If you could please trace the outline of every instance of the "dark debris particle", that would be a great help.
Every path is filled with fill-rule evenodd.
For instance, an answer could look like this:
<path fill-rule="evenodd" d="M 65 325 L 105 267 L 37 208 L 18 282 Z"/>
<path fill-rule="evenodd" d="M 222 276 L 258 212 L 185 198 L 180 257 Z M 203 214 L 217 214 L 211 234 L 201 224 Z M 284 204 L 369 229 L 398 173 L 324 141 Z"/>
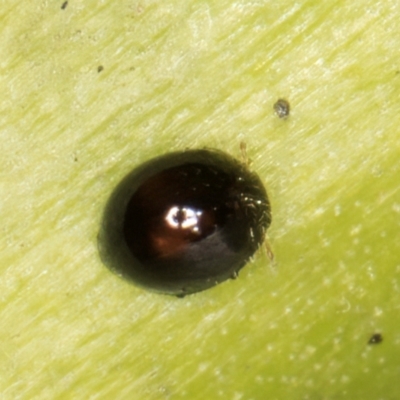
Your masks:
<path fill-rule="evenodd" d="M 64 1 L 61 6 L 61 9 L 64 10 L 65 10 L 68 5 L 68 1 Z"/>
<path fill-rule="evenodd" d="M 369 345 L 374 345 L 379 344 L 383 341 L 383 337 L 382 334 L 378 333 L 374 333 L 370 338 L 368 342 Z"/>
<path fill-rule="evenodd" d="M 97 68 L 97 72 L 99 73 L 103 71 L 104 69 L 105 68 L 101 65 L 100 64 Z"/>
<path fill-rule="evenodd" d="M 278 99 L 276 103 L 275 103 L 273 107 L 275 112 L 278 116 L 280 118 L 284 119 L 288 117 L 290 113 L 290 105 L 288 101 L 284 99 Z"/>

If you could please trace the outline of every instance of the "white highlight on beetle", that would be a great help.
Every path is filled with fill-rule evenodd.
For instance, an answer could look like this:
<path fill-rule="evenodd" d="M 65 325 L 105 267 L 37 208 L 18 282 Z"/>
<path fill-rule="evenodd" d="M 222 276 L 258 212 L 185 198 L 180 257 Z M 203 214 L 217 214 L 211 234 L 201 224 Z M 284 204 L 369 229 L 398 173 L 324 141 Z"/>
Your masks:
<path fill-rule="evenodd" d="M 174 228 L 186 229 L 190 229 L 194 232 L 199 233 L 199 221 L 202 215 L 202 211 L 187 207 L 172 206 L 168 211 L 165 219 L 170 226 Z"/>

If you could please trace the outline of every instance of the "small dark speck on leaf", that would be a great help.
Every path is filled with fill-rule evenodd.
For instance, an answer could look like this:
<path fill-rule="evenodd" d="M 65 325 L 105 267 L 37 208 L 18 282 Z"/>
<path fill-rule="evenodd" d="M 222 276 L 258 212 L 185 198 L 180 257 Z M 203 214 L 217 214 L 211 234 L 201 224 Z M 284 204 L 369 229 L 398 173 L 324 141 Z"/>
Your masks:
<path fill-rule="evenodd" d="M 378 333 L 374 333 L 370 338 L 368 342 L 368 344 L 373 345 L 381 343 L 383 341 L 383 337 L 382 334 Z"/>
<path fill-rule="evenodd" d="M 97 72 L 99 73 L 103 71 L 104 69 L 105 68 L 101 65 L 100 64 L 97 68 Z"/>
<path fill-rule="evenodd" d="M 64 1 L 61 6 L 61 9 L 64 10 L 65 10 L 68 5 L 68 1 Z"/>
<path fill-rule="evenodd" d="M 290 113 L 290 105 L 288 101 L 284 99 L 278 99 L 276 103 L 274 104 L 273 108 L 278 117 L 284 119 L 288 117 Z"/>

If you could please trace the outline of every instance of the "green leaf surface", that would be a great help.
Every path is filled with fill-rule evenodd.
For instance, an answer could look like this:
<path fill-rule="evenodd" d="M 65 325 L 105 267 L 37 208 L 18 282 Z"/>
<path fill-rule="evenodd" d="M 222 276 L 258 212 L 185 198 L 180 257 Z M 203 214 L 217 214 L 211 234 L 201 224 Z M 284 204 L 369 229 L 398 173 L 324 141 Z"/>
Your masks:
<path fill-rule="evenodd" d="M 394 400 L 400 398 L 400 330 L 398 321 L 400 305 L 400 9 L 397 1 L 227 1 L 69 1 L 65 8 L 56 0 L 35 2 L 4 0 L 0 9 L 0 142 L 1 158 L 0 181 L 1 250 L 0 271 L 0 394 L 2 400 L 28 399 L 243 400 L 281 399 L 322 400 Z M 236 280 L 182 299 L 151 293 L 130 284 L 110 272 L 99 260 L 96 240 L 104 207 L 115 186 L 133 167 L 154 156 L 177 149 L 214 147 L 239 157 L 239 142 L 246 143 L 252 167 L 264 181 L 272 203 L 273 221 L 268 237 L 277 261 L 273 266 L 262 249 Z M 290 101 L 291 116 L 279 120 L 272 107 L 280 97 Z M 382 333 L 383 343 L 372 345 L 367 343 L 374 333 Z"/>

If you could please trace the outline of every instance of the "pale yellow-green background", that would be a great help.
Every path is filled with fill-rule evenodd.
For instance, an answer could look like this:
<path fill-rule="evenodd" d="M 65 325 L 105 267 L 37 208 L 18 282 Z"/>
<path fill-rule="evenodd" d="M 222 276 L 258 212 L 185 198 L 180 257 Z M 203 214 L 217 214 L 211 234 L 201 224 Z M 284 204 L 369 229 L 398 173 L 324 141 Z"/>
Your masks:
<path fill-rule="evenodd" d="M 400 8 L 398 0 L 212 1 L 77 1 L 71 0 L 64 11 L 60 1 L 5 0 L 0 2 L 0 248 L 0 400 L 51 399 L 215 400 L 309 399 L 394 400 L 400 398 Z M 131 285 L 111 273 L 99 261 L 96 238 L 104 205 L 117 182 L 138 163 L 163 152 L 191 147 L 216 147 L 238 156 L 240 140 L 246 142 L 252 166 L 264 180 L 272 202 L 273 222 L 269 234 L 277 265 L 271 266 L 264 251 L 236 279 L 204 292 L 181 299 L 150 293 Z M 289 99 L 293 110 L 288 121 L 278 119 L 272 106 L 280 96 Z M 373 332 L 381 332 L 385 340 L 377 346 L 366 345 Z"/>

